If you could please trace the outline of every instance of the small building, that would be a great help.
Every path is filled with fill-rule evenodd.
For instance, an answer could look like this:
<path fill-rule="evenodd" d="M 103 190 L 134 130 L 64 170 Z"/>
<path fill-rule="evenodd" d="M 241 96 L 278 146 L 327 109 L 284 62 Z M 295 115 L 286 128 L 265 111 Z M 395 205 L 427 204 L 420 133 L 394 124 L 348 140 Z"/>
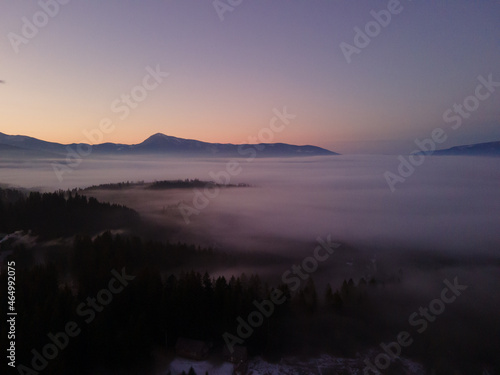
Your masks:
<path fill-rule="evenodd" d="M 233 348 L 232 354 L 226 345 L 223 349 L 223 356 L 226 361 L 233 363 L 233 375 L 246 375 L 248 371 L 248 356 L 247 347 L 235 345 Z"/>
<path fill-rule="evenodd" d="M 243 346 L 241 346 L 235 345 L 233 348 L 233 352 L 231 353 L 227 346 L 224 346 L 223 351 L 224 360 L 228 361 L 229 362 L 237 364 L 241 362 L 246 362 L 248 359 L 248 355 L 247 348 Z"/>
<path fill-rule="evenodd" d="M 233 365 L 233 375 L 247 375 L 248 369 L 248 362 L 245 361 L 244 363 L 243 361 Z"/>
<path fill-rule="evenodd" d="M 189 339 L 185 338 L 179 338 L 176 343 L 175 347 L 176 355 L 182 357 L 190 359 L 199 360 L 203 360 L 208 356 L 209 352 L 209 347 L 206 343 L 202 341 Z"/>

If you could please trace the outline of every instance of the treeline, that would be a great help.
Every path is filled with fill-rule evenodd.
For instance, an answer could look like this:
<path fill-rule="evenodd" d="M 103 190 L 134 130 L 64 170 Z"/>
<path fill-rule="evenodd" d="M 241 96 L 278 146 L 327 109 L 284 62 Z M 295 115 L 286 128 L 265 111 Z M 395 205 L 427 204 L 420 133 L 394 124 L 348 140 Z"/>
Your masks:
<path fill-rule="evenodd" d="M 133 187 L 142 186 L 146 185 L 144 181 L 130 182 L 132 181 L 125 181 L 127 182 L 113 183 L 103 184 L 97 185 L 93 185 L 81 190 L 84 191 L 101 189 L 99 190 L 120 190 L 129 189 Z M 76 188 L 75 191 L 77 191 Z"/>
<path fill-rule="evenodd" d="M 120 205 L 99 202 L 94 198 L 88 198 L 77 193 L 66 191 L 60 191 L 52 193 L 31 192 L 27 196 L 17 191 L 0 189 L 0 232 L 8 233 L 20 230 L 30 230 L 44 238 L 54 238 L 64 236 L 70 236 L 76 233 L 87 233 L 92 234 L 96 232 L 108 229 L 133 228 L 140 223 L 139 215 L 133 210 Z"/>
<path fill-rule="evenodd" d="M 187 179 L 183 180 L 174 180 L 156 181 L 152 183 L 147 187 L 150 189 L 154 189 L 161 190 L 165 189 L 188 188 L 203 188 L 208 186 L 211 187 L 248 187 L 248 184 L 237 184 L 239 185 L 231 184 L 219 184 L 212 181 L 204 181 L 197 179 Z"/>
<path fill-rule="evenodd" d="M 163 244 L 107 233 L 92 239 L 88 236 L 76 236 L 73 245 L 47 255 L 42 265 L 25 259 L 30 250 L 17 249 L 6 260 L 16 262 L 17 363 L 30 366 L 34 349 L 41 353 L 50 340 L 47 334 L 63 332 L 68 322 L 74 321 L 82 331 L 55 358 L 50 360 L 45 371 L 51 374 L 88 374 L 100 369 L 137 369 L 136 373 L 147 373 L 152 362 L 151 353 L 155 349 L 172 351 L 178 338 L 185 337 L 209 342 L 220 348 L 226 343 L 222 337 L 226 332 L 238 337 L 238 327 L 242 320 L 249 321 L 249 314 L 257 310 L 255 303 L 271 299 L 273 287 L 262 281 L 258 275 L 243 275 L 228 278 L 195 271 L 171 272 L 178 269 L 187 269 L 195 258 L 208 259 L 212 252 L 180 244 Z M 286 283 L 275 287 L 285 296 L 283 303 L 274 306 L 272 314 L 263 320 L 244 341 L 251 355 L 262 355 L 270 361 L 288 355 L 302 355 L 311 356 L 326 352 L 344 356 L 355 356 L 357 352 L 394 340 L 402 326 L 387 320 L 386 310 L 394 306 L 380 306 L 379 298 L 386 292 L 387 285 L 374 279 L 348 280 L 337 286 L 327 286 L 325 294 L 319 294 L 312 278 L 308 278 L 298 290 L 291 292 Z M 469 366 L 467 373 L 478 374 L 479 364 L 494 357 L 499 344 L 494 333 L 498 326 L 491 326 L 492 334 L 479 337 L 462 325 L 460 333 L 461 341 L 457 341 L 453 328 L 461 320 L 450 315 L 445 325 L 434 325 L 403 354 L 420 357 L 430 368 L 444 369 L 439 374 Z M 126 286 L 104 298 L 103 290 L 110 290 L 110 280 L 116 277 L 116 271 L 126 279 Z M 1 347 L 7 345 L 7 324 L 0 327 Z M 6 316 L 8 304 L 1 304 L 0 314 Z M 6 287 L 0 290 L 0 300 L 6 301 Z M 6 285 L 6 273 L 0 274 L 0 285 Z"/>
<path fill-rule="evenodd" d="M 20 229 L 31 230 L 41 237 L 52 238 L 74 236 L 71 246 L 60 241 L 28 248 L 19 244 L 5 260 L 16 262 L 16 345 L 17 363 L 30 366 L 35 349 L 40 353 L 50 341 L 48 334 L 62 332 L 68 322 L 75 321 L 81 330 L 57 356 L 49 362 L 44 372 L 52 374 L 89 374 L 98 369 L 138 368 L 138 373 L 146 373 L 153 349 L 172 350 L 179 336 L 203 340 L 222 348 L 224 344 L 223 333 L 238 335 L 239 318 L 247 321 L 250 314 L 256 310 L 255 303 L 270 299 L 275 287 L 286 299 L 243 341 L 250 353 L 262 355 L 271 360 L 286 355 L 315 355 L 325 352 L 351 357 L 364 349 L 378 347 L 381 342 L 392 342 L 402 326 L 387 317 L 402 315 L 404 321 L 410 311 L 396 311 L 400 306 L 389 305 L 387 296 L 397 279 L 387 285 L 381 280 L 346 280 L 341 284 L 317 288 L 311 277 L 303 281 L 300 289 L 291 291 L 286 284 L 270 286 L 257 275 L 226 277 L 191 270 L 205 270 L 212 264 L 227 265 L 228 256 L 190 245 L 148 241 L 138 237 L 115 235 L 107 232 L 94 238 L 90 235 L 103 229 L 131 227 L 140 222 L 136 212 L 125 207 L 100 202 L 73 192 L 32 193 L 28 195 L 9 189 L 0 191 L 0 232 L 8 233 Z M 451 314 L 428 328 L 403 355 L 415 356 L 439 374 L 452 374 L 459 369 L 468 374 L 479 374 L 483 364 L 500 365 L 496 355 L 500 349 L 499 336 L 500 328 L 497 317 L 463 325 L 463 316 Z M 104 306 L 89 307 L 89 299 L 97 299 L 113 277 L 122 271 L 134 278 Z M 0 325 L 0 347 L 8 347 L 7 324 Z M 7 287 L 0 289 L 0 301 L 7 301 Z M 6 317 L 8 304 L 1 303 L 0 315 Z M 0 285 L 7 285 L 6 272 L 0 274 Z M 473 321 L 473 313 L 466 320 Z"/>
<path fill-rule="evenodd" d="M 122 368 L 146 365 L 151 362 L 150 354 L 154 348 L 174 349 L 178 337 L 187 337 L 211 342 L 220 347 L 225 344 L 223 337 L 224 332 L 236 334 L 239 316 L 246 320 L 249 313 L 255 310 L 254 302 L 270 298 L 272 288 L 255 275 L 226 278 L 193 271 L 176 273 L 163 272 L 159 269 L 180 269 L 189 258 L 209 256 L 210 252 L 180 245 L 171 245 L 149 242 L 133 237 L 113 236 L 108 232 L 93 239 L 87 236 L 76 236 L 73 245 L 65 250 L 66 258 L 60 255 L 49 257 L 43 266 L 25 259 L 29 251 L 17 249 L 8 259 L 15 262 L 17 267 L 16 293 L 17 327 L 17 362 L 29 366 L 33 357 L 32 348 L 41 353 L 44 346 L 51 342 L 47 334 L 63 332 L 67 323 L 74 320 L 82 330 L 57 357 L 48 361 L 47 374 L 86 374 L 97 368 Z M 317 337 L 311 336 L 310 329 L 315 326 L 313 317 L 325 313 L 335 315 L 333 308 L 322 307 L 324 298 L 317 296 L 314 284 L 310 278 L 301 290 L 292 295 L 285 284 L 277 286 L 287 298 L 245 342 L 251 353 L 277 357 L 301 347 L 317 348 Z M 104 306 L 99 301 L 101 290 L 109 288 L 109 282 L 114 276 L 113 270 L 134 277 L 123 290 L 113 295 L 112 301 Z M 362 295 L 352 281 L 344 285 L 339 292 L 343 305 L 335 307 L 341 315 L 345 306 L 352 306 Z M 1 333 L 2 347 L 7 344 L 6 326 L 2 324 Z M 88 297 L 93 298 L 98 307 L 90 308 Z M 4 272 L 0 277 L 1 286 L 6 284 L 6 276 Z M 5 288 L 0 291 L 0 300 L 6 300 Z M 0 313 L 5 316 L 7 305 L 2 303 Z"/>
<path fill-rule="evenodd" d="M 4 204 L 7 203 L 13 203 L 26 197 L 26 194 L 18 190 L 14 189 L 6 189 L 0 188 L 0 203 L 3 202 Z"/>
<path fill-rule="evenodd" d="M 112 183 L 97 185 L 93 185 L 82 190 L 82 191 L 97 190 L 123 190 L 138 187 L 149 189 L 158 190 L 178 189 L 199 188 L 203 188 L 208 186 L 217 187 L 249 187 L 250 185 L 242 183 L 238 184 L 219 184 L 212 181 L 205 181 L 197 179 L 180 179 L 176 180 L 164 180 L 147 183 L 143 181 L 131 182 L 129 181 L 117 183 Z"/>

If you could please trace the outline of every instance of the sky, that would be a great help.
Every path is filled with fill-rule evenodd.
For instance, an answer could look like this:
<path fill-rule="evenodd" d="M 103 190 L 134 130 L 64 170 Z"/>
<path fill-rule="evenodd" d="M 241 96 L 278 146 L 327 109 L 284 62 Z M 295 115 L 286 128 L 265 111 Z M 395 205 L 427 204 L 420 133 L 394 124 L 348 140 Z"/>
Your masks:
<path fill-rule="evenodd" d="M 349 1 L 181 0 L 174 1 L 144 0 L 48 0 L 34 1 L 2 0 L 0 7 L 0 98 L 0 133 L 26 135 L 59 143 L 90 142 L 84 132 L 101 132 L 98 141 L 135 144 L 158 132 L 177 137 L 224 143 L 246 143 L 251 139 L 298 144 L 312 144 L 343 153 L 408 153 L 413 151 L 415 139 L 429 138 L 436 127 L 445 128 L 448 137 L 442 149 L 462 144 L 500 140 L 500 88 L 493 88 L 488 98 L 469 102 L 477 108 L 467 113 L 459 129 L 454 129 L 442 118 L 446 111 L 475 94 L 480 76 L 500 83 L 500 1 L 492 1 Z M 274 116 L 285 109 L 295 118 L 269 132 Z M 105 132 L 98 130 L 103 120 L 110 120 L 113 126 Z M 356 29 L 373 35 L 356 38 Z M 356 53 L 345 54 L 346 44 Z M 150 72 L 161 72 L 156 81 Z M 378 24 L 373 13 L 380 14 Z"/>

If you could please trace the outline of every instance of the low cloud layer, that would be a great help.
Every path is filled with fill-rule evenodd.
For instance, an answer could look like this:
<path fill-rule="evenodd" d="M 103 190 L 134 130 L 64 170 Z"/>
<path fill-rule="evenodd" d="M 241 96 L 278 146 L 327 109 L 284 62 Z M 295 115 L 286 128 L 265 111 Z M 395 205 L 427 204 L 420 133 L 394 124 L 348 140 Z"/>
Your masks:
<path fill-rule="evenodd" d="M 470 286 L 468 293 L 458 304 L 475 311 L 475 316 L 493 316 L 500 305 L 495 288 L 499 281 L 500 253 L 500 234 L 498 227 L 500 216 L 500 159 L 473 157 L 427 157 L 421 166 L 392 192 L 383 176 L 385 171 L 397 168 L 399 161 L 393 156 L 337 156 L 321 158 L 255 160 L 251 162 L 240 160 L 241 172 L 230 179 L 231 184 L 246 183 L 252 186 L 222 189 L 198 215 L 191 215 L 187 225 L 178 208 L 179 202 L 194 208 L 193 198 L 204 189 L 149 190 L 141 188 L 120 191 L 96 190 L 86 192 L 101 200 L 124 204 L 137 210 L 148 224 L 149 234 L 158 239 L 192 243 L 231 253 L 245 254 L 240 262 L 208 270 L 211 274 L 228 276 L 257 272 L 273 285 L 281 281 L 283 273 L 313 253 L 318 237 L 324 239 L 328 236 L 343 244 L 328 260 L 320 265 L 313 277 L 322 296 L 326 283 L 338 288 L 344 279 L 376 276 L 381 279 L 401 276 L 402 282 L 383 298 L 387 306 L 404 304 L 410 310 L 427 303 L 441 290 L 443 280 L 458 277 L 460 281 Z M 0 183 L 26 187 L 40 187 L 44 190 L 83 188 L 98 184 L 126 181 L 181 179 L 208 179 L 226 169 L 226 162 L 218 159 L 143 159 L 130 160 L 86 161 L 59 184 L 48 162 L 0 162 Z M 392 319 L 401 319 L 401 312 L 391 309 Z"/>
<path fill-rule="evenodd" d="M 391 192 L 383 176 L 384 171 L 396 169 L 399 162 L 394 156 L 338 156 L 325 158 L 241 161 L 241 173 L 231 177 L 230 183 L 249 183 L 252 187 L 224 189 L 197 215 L 190 215 L 190 224 L 186 224 L 175 207 L 180 201 L 194 208 L 195 190 L 136 191 L 95 193 L 103 200 L 119 200 L 160 223 L 173 223 L 195 240 L 250 250 L 255 247 L 262 250 L 271 245 L 269 238 L 280 238 L 298 242 L 312 242 L 319 236 L 330 234 L 336 239 L 359 247 L 377 248 L 386 246 L 413 249 L 443 250 L 457 252 L 497 253 L 500 243 L 498 228 L 500 214 L 500 158 L 430 157 L 404 183 L 398 184 L 395 192 Z M 137 160 L 87 160 L 59 184 L 48 163 L 0 163 L 0 182 L 25 187 L 40 187 L 46 190 L 81 187 L 110 182 L 196 178 L 207 180 L 225 170 L 225 162 L 215 159 L 175 159 L 157 160 L 144 158 Z"/>

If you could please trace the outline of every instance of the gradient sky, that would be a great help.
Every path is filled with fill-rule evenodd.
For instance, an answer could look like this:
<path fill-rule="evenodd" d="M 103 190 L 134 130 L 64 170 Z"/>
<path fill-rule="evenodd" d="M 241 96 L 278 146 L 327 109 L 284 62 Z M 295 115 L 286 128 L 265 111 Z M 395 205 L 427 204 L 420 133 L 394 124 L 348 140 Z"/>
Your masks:
<path fill-rule="evenodd" d="M 243 143 L 269 125 L 274 108 L 284 108 L 297 116 L 282 132 L 275 134 L 273 141 L 300 144 L 313 144 L 346 153 L 371 153 L 412 152 L 415 138 L 429 137 L 435 127 L 446 127 L 449 138 L 443 148 L 465 143 L 500 140 L 500 88 L 479 106 L 458 130 L 452 130 L 442 119 L 444 111 L 474 93 L 479 75 L 500 80 L 500 3 L 496 1 L 401 1 L 402 12 L 392 16 L 391 22 L 348 64 L 339 46 L 343 42 L 353 44 L 355 27 L 363 28 L 372 18 L 369 11 L 386 9 L 390 1 L 284 1 L 244 0 L 221 20 L 211 1 L 203 0 L 105 0 L 71 0 L 26 44 L 21 44 L 16 54 L 7 35 L 12 32 L 22 36 L 23 16 L 31 20 L 41 8 L 37 1 L 3 0 L 0 6 L 0 79 L 5 81 L 0 87 L 0 132 L 33 136 L 41 139 L 64 143 L 85 141 L 82 131 L 97 128 L 102 118 L 111 118 L 116 127 L 114 131 L 104 136 L 104 142 L 137 143 L 157 132 L 179 137 L 214 142 Z M 171 75 L 123 120 L 111 110 L 111 103 L 141 83 L 148 66 L 158 66 Z"/>

